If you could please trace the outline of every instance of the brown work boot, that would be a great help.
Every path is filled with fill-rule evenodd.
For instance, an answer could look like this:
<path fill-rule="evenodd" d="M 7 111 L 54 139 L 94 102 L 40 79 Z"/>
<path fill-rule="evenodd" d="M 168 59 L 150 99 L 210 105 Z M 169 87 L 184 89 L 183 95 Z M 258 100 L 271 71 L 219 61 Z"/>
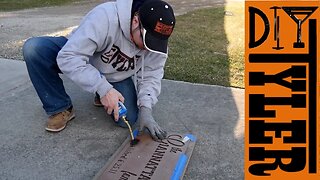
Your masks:
<path fill-rule="evenodd" d="M 52 132 L 58 132 L 62 130 L 66 127 L 67 122 L 71 120 L 75 117 L 75 113 L 74 112 L 73 107 L 70 107 L 70 108 L 64 111 L 51 116 L 49 118 L 47 125 L 46 130 Z"/>
<path fill-rule="evenodd" d="M 103 107 L 102 103 L 101 103 L 99 94 L 97 93 L 95 94 L 94 103 L 93 102 L 94 106 L 99 107 Z"/>

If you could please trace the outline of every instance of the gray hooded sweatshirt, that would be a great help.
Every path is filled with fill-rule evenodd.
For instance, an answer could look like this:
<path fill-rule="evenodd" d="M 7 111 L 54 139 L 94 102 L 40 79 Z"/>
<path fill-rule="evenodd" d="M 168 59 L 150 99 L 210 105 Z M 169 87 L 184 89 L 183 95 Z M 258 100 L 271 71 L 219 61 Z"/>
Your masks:
<path fill-rule="evenodd" d="M 63 73 L 69 78 L 86 91 L 94 93 L 97 92 L 102 98 L 113 86 L 108 82 L 119 82 L 129 77 L 133 77 L 137 92 L 138 106 L 143 106 L 151 108 L 157 103 L 161 87 L 161 79 L 163 78 L 165 61 L 168 55 L 138 49 L 130 38 L 131 14 L 132 0 L 118 0 L 115 2 L 110 2 L 104 3 L 96 7 L 87 14 L 82 21 L 77 29 L 70 34 L 68 41 L 58 54 L 57 59 L 58 65 Z"/>

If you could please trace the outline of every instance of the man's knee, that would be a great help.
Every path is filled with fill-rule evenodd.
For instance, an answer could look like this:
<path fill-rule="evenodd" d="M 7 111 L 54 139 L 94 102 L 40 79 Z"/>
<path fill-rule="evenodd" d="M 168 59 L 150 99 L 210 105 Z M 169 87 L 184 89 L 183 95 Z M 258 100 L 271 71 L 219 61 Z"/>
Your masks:
<path fill-rule="evenodd" d="M 24 44 L 22 50 L 24 59 L 26 63 L 28 63 L 33 60 L 37 58 L 34 58 L 34 57 L 39 55 L 38 52 L 41 52 L 41 48 L 43 48 L 43 39 L 40 37 L 32 37 L 34 38 L 29 38 Z"/>
<path fill-rule="evenodd" d="M 130 113 L 132 114 L 128 114 L 128 120 L 131 126 L 135 124 L 138 118 L 138 113 Z"/>

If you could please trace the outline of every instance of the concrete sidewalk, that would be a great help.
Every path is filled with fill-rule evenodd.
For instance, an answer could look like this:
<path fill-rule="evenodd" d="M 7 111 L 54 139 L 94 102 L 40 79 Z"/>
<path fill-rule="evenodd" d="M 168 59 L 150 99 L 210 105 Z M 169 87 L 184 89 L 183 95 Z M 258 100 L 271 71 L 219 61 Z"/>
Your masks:
<path fill-rule="evenodd" d="M 0 179 L 68 179 L 72 180 L 91 179 L 102 167 L 128 136 L 127 129 L 116 127 L 103 109 L 92 106 L 93 95 L 83 91 L 69 80 L 65 78 L 65 86 L 73 101 L 76 111 L 76 117 L 63 132 L 55 134 L 49 133 L 44 130 L 47 117 L 42 109 L 40 101 L 34 90 L 28 77 L 24 61 L 0 59 L 0 110 Z M 154 117 L 167 131 L 184 133 L 188 132 L 197 136 L 197 142 L 186 172 L 184 179 L 189 180 L 203 180 L 207 179 L 236 180 L 243 179 L 244 119 L 244 90 L 208 85 L 201 85 L 167 80 L 163 80 L 162 92 L 158 103 L 154 109 Z"/>

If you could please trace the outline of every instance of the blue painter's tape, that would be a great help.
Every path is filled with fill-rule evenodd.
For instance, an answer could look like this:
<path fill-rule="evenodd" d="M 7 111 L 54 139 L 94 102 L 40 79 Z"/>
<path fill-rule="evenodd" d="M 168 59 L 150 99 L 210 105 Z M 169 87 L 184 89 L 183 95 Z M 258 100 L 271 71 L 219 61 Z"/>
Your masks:
<path fill-rule="evenodd" d="M 196 137 L 195 136 L 191 134 L 190 134 L 185 135 L 193 142 L 195 142 L 196 141 Z"/>
<path fill-rule="evenodd" d="M 186 157 L 188 156 L 184 154 L 180 154 L 178 161 L 173 172 L 172 177 L 171 175 L 171 180 L 180 180 L 185 167 L 187 162 L 188 157 Z"/>
<path fill-rule="evenodd" d="M 135 139 L 137 137 L 139 132 L 138 129 L 136 129 L 133 131 L 133 135 Z"/>

